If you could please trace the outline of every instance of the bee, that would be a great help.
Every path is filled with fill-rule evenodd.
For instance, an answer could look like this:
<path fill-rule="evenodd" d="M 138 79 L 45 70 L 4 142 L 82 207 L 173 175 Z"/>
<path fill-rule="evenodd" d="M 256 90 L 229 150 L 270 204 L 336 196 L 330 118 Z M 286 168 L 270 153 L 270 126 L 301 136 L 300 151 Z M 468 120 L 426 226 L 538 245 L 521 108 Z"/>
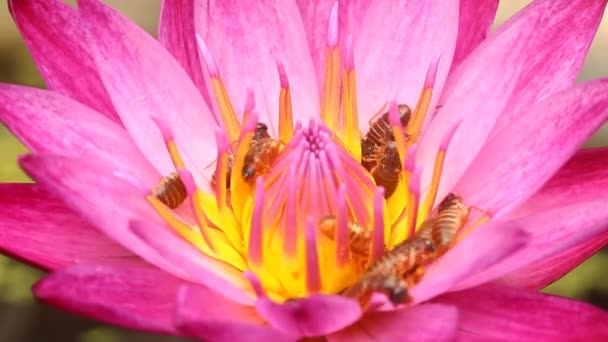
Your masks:
<path fill-rule="evenodd" d="M 394 141 L 390 141 L 381 149 L 383 150 L 377 154 L 380 156 L 376 165 L 371 170 L 372 177 L 373 177 L 377 186 L 381 186 L 385 188 L 384 197 L 386 198 L 390 197 L 395 191 L 401 175 L 402 167 L 399 154 L 397 147 L 397 143 Z"/>
<path fill-rule="evenodd" d="M 152 192 L 154 196 L 169 208 L 174 209 L 178 207 L 185 201 L 187 197 L 187 193 L 186 188 L 183 182 L 179 176 L 176 172 L 172 172 L 167 176 L 162 178 L 160 182 L 155 186 Z"/>
<path fill-rule="evenodd" d="M 354 259 L 359 264 L 363 265 L 362 269 L 366 263 L 369 256 L 372 240 L 372 231 L 366 227 L 352 222 L 348 224 L 349 238 L 349 250 L 351 254 L 351 259 Z M 335 216 L 327 216 L 322 218 L 319 224 L 321 233 L 331 239 L 335 239 L 335 232 L 337 228 L 337 220 Z"/>
<path fill-rule="evenodd" d="M 455 241 L 455 237 L 459 230 L 467 224 L 472 208 L 465 205 L 463 198 L 450 192 L 438 206 L 436 214 L 422 224 L 422 227 L 416 236 L 430 238 L 433 242 L 438 250 L 442 253 L 448 250 L 452 246 Z"/>
<path fill-rule="evenodd" d="M 427 264 L 435 259 L 435 248 L 434 244 L 431 240 L 422 238 L 412 237 L 395 246 L 392 250 L 388 252 L 379 260 L 372 264 L 357 282 L 342 293 L 346 296 L 357 299 L 362 305 L 366 304 L 373 293 L 378 292 L 384 293 L 393 304 L 402 304 L 410 302 L 411 300 L 408 294 L 408 289 L 420 281 L 423 274 L 423 267 Z"/>
<path fill-rule="evenodd" d="M 251 184 L 254 184 L 256 176 L 263 176 L 269 173 L 272 166 L 276 160 L 280 151 L 280 141 L 270 138 L 264 138 L 254 142 L 245 156 L 243 167 L 241 173 L 242 177 Z"/>
<path fill-rule="evenodd" d="M 258 122 L 253 136 L 250 144 L 250 148 L 257 142 L 264 139 L 268 139 L 271 137 L 268 131 L 268 127 L 265 123 Z M 231 177 L 234 158 L 234 154 L 232 153 L 228 155 L 226 176 L 226 188 L 229 189 L 230 187 Z M 214 191 L 216 188 L 216 181 L 217 167 L 212 176 L 211 181 L 211 186 Z"/>
<path fill-rule="evenodd" d="M 385 144 L 390 141 L 394 141 L 392 129 L 390 125 L 389 112 L 386 112 L 380 116 L 380 118 L 372 123 L 370 120 L 370 127 L 368 131 L 361 140 L 361 164 L 370 172 L 378 162 L 377 152 L 382 149 Z M 401 126 L 406 127 L 410 119 L 412 113 L 410 107 L 404 104 L 400 104 L 398 107 Z"/>

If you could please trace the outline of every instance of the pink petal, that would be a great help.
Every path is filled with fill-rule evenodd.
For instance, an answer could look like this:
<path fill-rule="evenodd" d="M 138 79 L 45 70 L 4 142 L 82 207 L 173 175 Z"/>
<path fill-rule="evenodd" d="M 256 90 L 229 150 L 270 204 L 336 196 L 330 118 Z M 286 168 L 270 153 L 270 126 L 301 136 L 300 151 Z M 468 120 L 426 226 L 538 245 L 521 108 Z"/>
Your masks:
<path fill-rule="evenodd" d="M 508 257 L 526 245 L 527 235 L 512 223 L 491 222 L 477 228 L 443 256 L 428 269 L 421 282 L 411 290 L 410 294 L 416 303 L 420 303 L 440 294 L 449 291 L 462 288 L 459 283 L 475 274 L 480 272 Z"/>
<path fill-rule="evenodd" d="M 177 325 L 179 330 L 189 336 L 205 340 L 218 341 L 236 341 L 246 336 L 247 341 L 290 341 L 294 339 L 269 327 L 257 314 L 253 307 L 241 305 L 220 296 L 205 287 L 193 285 L 184 285 L 180 290 L 178 297 L 177 312 Z"/>
<path fill-rule="evenodd" d="M 240 271 L 226 264 L 208 256 L 193 247 L 180 237 L 161 226 L 145 221 L 132 221 L 131 229 L 139 238 L 165 258 L 171 264 L 185 272 L 188 279 L 192 282 L 204 285 L 213 290 L 218 294 L 238 303 L 251 305 L 253 301 L 249 284 L 242 275 Z"/>
<path fill-rule="evenodd" d="M 580 263 L 602 246 L 601 240 L 605 242 L 608 229 L 608 194 L 605 190 L 608 185 L 608 170 L 605 166 L 608 159 L 608 149 L 593 149 L 579 152 L 548 182 L 530 199 L 522 204 L 517 211 L 508 216 L 530 234 L 531 239 L 526 247 L 509 258 L 489 269 L 481 275 L 476 275 L 474 282 L 483 283 L 485 278 L 494 278 L 505 275 L 525 287 L 535 287 L 555 280 Z M 531 278 L 526 280 L 528 274 Z M 510 279 L 504 281 L 510 283 Z M 525 285 L 529 281 L 531 285 Z"/>
<path fill-rule="evenodd" d="M 512 29 L 513 24 L 522 18 L 541 17 L 541 25 L 533 29 L 532 35 L 529 39 L 529 49 L 520 73 L 517 79 L 517 90 L 511 98 L 508 108 L 499 119 L 490 136 L 495 136 L 524 114 L 532 103 L 536 103 L 552 94 L 572 86 L 579 73 L 592 41 L 596 33 L 606 5 L 606 0 L 538 0 L 532 2 L 525 8 L 496 30 L 494 34 L 499 35 Z M 536 112 L 529 112 L 529 116 L 535 116 Z"/>
<path fill-rule="evenodd" d="M 314 1 L 306 0 L 298 0 L 296 1 L 302 17 L 319 85 L 321 91 L 324 77 L 326 54 L 328 26 L 331 10 L 336 1 L 338 1 L 338 45 L 341 49 L 345 48 L 346 40 L 349 34 L 356 40 L 360 29 L 360 24 L 364 17 L 372 1 L 370 0 L 319 0 Z"/>
<path fill-rule="evenodd" d="M 54 270 L 69 266 L 73 264 L 93 260 L 100 262 L 107 258 L 127 258 L 135 256 L 103 235 L 85 221 L 79 217 L 58 200 L 35 184 L 0 184 L 0 250 L 10 255 L 45 269 Z"/>
<path fill-rule="evenodd" d="M 562 206 L 590 201 L 606 196 L 605 189 L 608 189 L 608 170 L 605 165 L 608 165 L 608 148 L 596 148 L 592 149 L 586 149 L 578 151 L 565 165 L 560 168 L 558 172 L 529 199 L 520 205 L 513 213 L 509 214 L 509 218 L 517 218 L 532 215 L 538 212 L 551 209 Z"/>
<path fill-rule="evenodd" d="M 571 271 L 608 244 L 608 233 L 604 233 L 593 237 L 568 249 L 561 251 L 543 259 L 525 266 L 501 278 L 497 282 L 508 286 L 539 291 L 550 284 L 559 279 Z M 608 225 L 603 228 L 603 232 L 608 232 Z"/>
<path fill-rule="evenodd" d="M 122 127 L 95 111 L 71 99 L 54 92 L 33 88 L 9 85 L 0 85 L 0 119 L 32 152 L 56 154 L 96 160 L 105 164 L 109 167 L 128 176 L 135 183 L 145 187 L 152 187 L 159 181 L 159 175 L 138 150 Z"/>
<path fill-rule="evenodd" d="M 441 199 L 451 190 L 484 145 L 489 134 L 499 115 L 508 103 L 509 94 L 514 91 L 515 83 L 514 79 L 504 75 L 517 75 L 527 53 L 529 31 L 525 29 L 533 27 L 534 22 L 521 20 L 513 29 L 502 35 L 487 39 L 449 76 L 441 100 L 443 107 L 431 121 L 420 142 L 416 157 L 422 168 L 430 171 L 423 173 L 421 189 L 427 189 L 431 179 L 435 157 L 445 137 L 454 126 L 458 127 L 449 145 L 443 169 L 448 171 L 442 177 L 437 199 Z"/>
<path fill-rule="evenodd" d="M 507 258 L 462 282 L 457 288 L 461 289 L 478 285 L 498 278 L 557 253 L 564 251 L 584 242 L 593 240 L 599 235 L 607 232 L 608 212 L 608 197 L 605 193 L 603 197 L 595 200 L 557 207 L 551 210 L 546 210 L 530 216 L 523 217 L 511 222 L 529 234 L 528 244 L 523 248 Z"/>
<path fill-rule="evenodd" d="M 504 287 L 486 286 L 465 291 L 445 295 L 437 299 L 438 303 L 458 306 L 459 312 L 459 340 L 468 340 L 473 339 L 483 341 L 493 340 L 512 341 L 602 341 L 608 339 L 608 313 L 591 305 L 567 299 Z"/>
<path fill-rule="evenodd" d="M 201 170 L 215 159 L 216 152 L 213 132 L 214 126 L 211 113 L 197 89 L 182 68 L 162 46 L 144 31 L 113 10 L 96 0 L 80 0 L 78 4 L 88 36 L 88 40 L 100 74 L 104 84 L 125 126 L 142 152 L 163 175 L 175 171 L 158 127 L 152 119 L 168 123 L 187 167 L 192 171 L 200 187 L 209 188 L 208 182 L 203 180 Z"/>
<path fill-rule="evenodd" d="M 360 307 L 358 303 L 345 297 L 337 295 L 313 295 L 306 298 L 289 300 L 281 304 L 274 302 L 266 297 L 259 298 L 254 304 L 259 314 L 275 328 L 286 333 L 291 335 L 312 337 L 326 335 L 341 329 L 357 321 L 362 315 Z"/>
<path fill-rule="evenodd" d="M 557 94 L 527 110 L 535 114 L 531 116 L 521 115 L 506 129 L 490 141 L 481 151 L 457 185 L 454 191 L 466 198 L 468 203 L 489 209 L 501 216 L 521 203 L 537 191 L 575 152 L 601 125 L 608 116 L 608 80 L 599 80 L 582 84 Z"/>
<path fill-rule="evenodd" d="M 36 284 L 33 289 L 35 296 L 44 302 L 68 311 L 124 327 L 160 333 L 178 334 L 173 319 L 175 311 L 175 296 L 179 287 L 183 282 L 156 268 L 144 265 L 118 266 L 86 264 L 82 264 L 48 275 Z"/>
<path fill-rule="evenodd" d="M 195 7 L 196 31 L 202 36 L 214 58 L 218 63 L 218 68 L 236 112 L 240 117 L 243 113 L 248 89 L 253 91 L 256 109 L 260 114 L 261 121 L 267 123 L 275 132 L 278 127 L 278 109 L 280 85 L 276 61 L 281 62 L 286 70 L 291 90 L 292 108 L 295 121 L 318 116 L 320 106 L 314 69 L 310 56 L 301 17 L 294 1 L 217 1 L 210 3 L 201 3 Z"/>
<path fill-rule="evenodd" d="M 159 26 L 158 40 L 172 55 L 185 70 L 199 90 L 207 103 L 209 104 L 209 95 L 198 55 L 198 49 L 195 38 L 194 21 L 194 1 L 164 0 L 162 4 Z"/>
<path fill-rule="evenodd" d="M 367 130 L 369 119 L 388 101 L 395 100 L 399 103 L 404 103 L 414 107 L 420 94 L 427 71 L 433 59 L 440 55 L 441 58 L 434 88 L 435 94 L 440 94 L 446 79 L 452 61 L 458 30 L 458 0 L 431 0 L 429 1 L 378 1 L 371 3 L 354 43 L 354 54 L 357 77 L 357 90 L 359 101 L 360 126 L 363 131 Z M 434 96 L 430 109 L 433 110 L 438 96 Z"/>
<path fill-rule="evenodd" d="M 454 56 L 451 68 L 453 70 L 485 39 L 495 18 L 499 0 L 460 0 L 458 35 Z"/>
<path fill-rule="evenodd" d="M 384 341 L 451 341 L 455 339 L 458 326 L 458 310 L 452 306 L 437 304 L 423 304 L 389 312 L 379 312 L 367 315 L 356 324 L 327 337 L 330 342 L 352 341 L 361 342 Z"/>
<path fill-rule="evenodd" d="M 29 49 L 48 88 L 74 99 L 92 108 L 120 124 L 120 120 L 97 72 L 95 63 L 87 46 L 81 20 L 75 10 L 61 1 L 53 0 L 9 0 L 9 9 Z"/>
<path fill-rule="evenodd" d="M 172 266 L 149 246 L 139 240 L 128 228 L 129 220 L 138 218 L 152 222 L 160 222 L 160 218 L 145 199 L 140 189 L 123 179 L 120 174 L 109 168 L 106 164 L 89 160 L 47 155 L 28 155 L 20 159 L 20 164 L 25 171 L 40 184 L 43 189 L 63 200 L 67 206 L 119 244 L 149 262 L 176 275 L 184 274 L 177 268 Z"/>

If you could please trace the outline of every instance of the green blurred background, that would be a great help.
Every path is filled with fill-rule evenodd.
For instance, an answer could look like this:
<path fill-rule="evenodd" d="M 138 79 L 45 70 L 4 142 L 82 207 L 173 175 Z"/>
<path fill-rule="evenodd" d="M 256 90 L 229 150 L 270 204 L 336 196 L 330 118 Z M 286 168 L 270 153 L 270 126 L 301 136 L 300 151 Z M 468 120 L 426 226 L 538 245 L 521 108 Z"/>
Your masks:
<path fill-rule="evenodd" d="M 72 341 L 89 342 L 122 341 L 177 341 L 181 339 L 154 336 L 112 327 L 65 313 L 37 303 L 32 298 L 30 291 L 31 285 L 43 275 L 40 271 L 0 255 L 0 341 Z M 17 31 L 4 3 L 0 9 L 0 82 L 23 84 L 39 87 L 45 87 Z M 608 261 L 608 253 L 604 251 L 597 254 L 568 275 L 543 291 L 583 300 L 608 309 L 608 278 L 605 272 Z M 0 182 L 25 182 L 29 181 L 16 164 L 16 157 L 28 151 L 0 124 Z M 579 78 L 580 81 L 608 76 L 608 21 L 606 15 Z M 136 0 L 126 1 L 110 0 L 109 3 L 134 20 L 151 33 L 155 35 L 159 8 L 159 0 Z M 499 9 L 496 25 L 501 23 L 529 2 L 524 0 L 503 0 Z M 587 143 L 586 147 L 608 146 L 608 125 L 607 125 Z"/>

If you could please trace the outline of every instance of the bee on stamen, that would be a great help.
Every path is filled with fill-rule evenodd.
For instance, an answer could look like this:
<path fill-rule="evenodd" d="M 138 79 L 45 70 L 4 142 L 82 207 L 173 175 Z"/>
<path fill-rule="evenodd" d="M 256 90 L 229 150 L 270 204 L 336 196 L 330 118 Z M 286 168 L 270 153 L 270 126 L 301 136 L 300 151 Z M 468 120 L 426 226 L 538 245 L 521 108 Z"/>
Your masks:
<path fill-rule="evenodd" d="M 455 238 L 458 232 L 467 224 L 472 208 L 466 205 L 461 197 L 450 192 L 438 206 L 436 214 L 424 222 L 422 224 L 417 234 L 418 237 L 426 237 L 431 239 L 437 248 L 439 253 L 442 254 L 454 245 L 456 240 Z"/>
<path fill-rule="evenodd" d="M 280 141 L 270 138 L 264 138 L 254 142 L 245 156 L 241 174 L 244 179 L 251 184 L 254 184 L 256 178 L 260 176 L 264 176 L 270 172 L 272 166 L 276 160 L 280 151 Z"/>
<path fill-rule="evenodd" d="M 384 197 L 388 198 L 393 194 L 397 187 L 401 175 L 402 167 L 399 154 L 397 147 L 397 143 L 394 141 L 389 141 L 380 151 L 376 153 L 378 160 L 377 164 L 371 170 L 372 177 L 373 177 L 377 186 L 381 186 L 385 188 Z"/>
<path fill-rule="evenodd" d="M 389 112 L 386 112 L 381 115 L 379 119 L 374 122 L 370 121 L 370 127 L 368 131 L 361 140 L 361 163 L 369 172 L 377 165 L 378 161 L 377 153 L 379 149 L 382 149 L 387 142 L 394 141 L 392 129 L 390 125 Z M 402 127 L 406 127 L 410 119 L 412 113 L 410 107 L 404 104 L 400 104 L 398 107 L 400 122 Z"/>
<path fill-rule="evenodd" d="M 423 267 L 427 264 L 435 259 L 435 247 L 431 240 L 414 237 L 404 241 L 397 245 L 380 259 L 373 264 L 368 269 L 355 284 L 346 289 L 343 293 L 346 297 L 357 299 L 364 307 L 374 292 L 384 293 L 394 304 L 403 304 L 412 301 L 408 294 L 408 289 L 420 281 L 423 274 Z"/>
<path fill-rule="evenodd" d="M 179 176 L 176 172 L 172 172 L 167 176 L 162 178 L 158 184 L 154 188 L 152 192 L 155 197 L 169 208 L 174 209 L 178 207 L 185 201 L 187 197 L 187 193 L 186 188 L 183 182 Z"/>
<path fill-rule="evenodd" d="M 349 245 L 350 259 L 355 261 L 363 269 L 368 259 L 370 251 L 372 239 L 372 230 L 357 223 L 351 222 L 348 224 L 349 238 Z M 320 232 L 331 240 L 335 240 L 335 235 L 337 228 L 337 220 L 335 216 L 327 216 L 322 218 L 319 224 Z"/>
<path fill-rule="evenodd" d="M 265 123 L 258 122 L 253 136 L 250 144 L 250 148 L 255 144 L 260 141 L 264 139 L 270 139 L 271 137 L 268 131 L 268 127 Z M 228 157 L 227 169 L 226 174 L 226 188 L 229 189 L 231 184 L 231 177 L 234 158 L 234 154 L 232 152 Z M 216 188 L 216 181 L 217 167 L 212 176 L 211 181 L 211 187 L 214 191 Z"/>

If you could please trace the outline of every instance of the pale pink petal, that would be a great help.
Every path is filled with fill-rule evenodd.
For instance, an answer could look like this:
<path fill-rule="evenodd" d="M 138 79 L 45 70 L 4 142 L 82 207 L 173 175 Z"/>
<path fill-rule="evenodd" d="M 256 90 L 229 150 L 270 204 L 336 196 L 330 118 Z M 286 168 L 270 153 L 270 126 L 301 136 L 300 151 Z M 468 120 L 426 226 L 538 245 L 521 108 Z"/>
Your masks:
<path fill-rule="evenodd" d="M 438 303 L 457 306 L 459 311 L 459 340 L 499 341 L 603 341 L 608 339 L 608 313 L 591 305 L 569 299 L 503 287 L 495 286 L 486 286 L 465 291 L 445 295 L 437 299 Z"/>
<path fill-rule="evenodd" d="M 437 304 L 421 304 L 415 306 L 389 312 L 379 312 L 367 315 L 357 323 L 328 337 L 329 342 L 343 342 L 402 341 L 452 341 L 456 336 L 458 325 L 458 310 L 452 306 Z"/>
<path fill-rule="evenodd" d="M 608 80 L 599 80 L 585 83 L 554 95 L 527 110 L 534 115 L 521 115 L 484 147 L 456 186 L 454 191 L 464 197 L 469 204 L 491 210 L 501 216 L 519 205 L 537 191 L 577 150 L 601 125 L 608 116 Z"/>
<path fill-rule="evenodd" d="M 395 100 L 399 103 L 404 103 L 414 107 L 421 92 L 426 74 L 434 59 L 441 56 L 434 89 L 435 94 L 440 94 L 450 68 L 455 47 L 458 30 L 458 0 L 402 1 L 393 0 L 389 1 L 376 1 L 371 4 L 361 25 L 359 33 L 354 42 L 354 56 L 357 75 L 357 90 L 359 102 L 359 123 L 362 130 L 367 131 L 368 121 L 388 101 Z M 434 96 L 430 110 L 433 110 L 438 96 Z"/>
<path fill-rule="evenodd" d="M 499 1 L 497 0 L 460 0 L 458 35 L 454 56 L 451 68 L 453 71 L 487 36 L 495 17 Z"/>
<path fill-rule="evenodd" d="M 411 289 L 410 294 L 416 303 L 423 302 L 442 293 L 457 289 L 461 289 L 460 282 L 490 267 L 520 250 L 526 244 L 528 236 L 514 224 L 507 222 L 491 222 L 477 228 L 426 270 L 424 277 L 418 285 Z"/>
<path fill-rule="evenodd" d="M 158 269 L 148 265 L 111 266 L 107 265 L 82 264 L 48 275 L 36 284 L 33 289 L 35 296 L 44 302 L 68 311 L 120 326 L 135 329 L 160 333 L 179 334 L 173 323 L 176 304 L 175 299 L 178 288 L 184 282 Z"/>
<path fill-rule="evenodd" d="M 216 62 L 237 115 L 242 116 L 248 91 L 252 89 L 255 101 L 255 109 L 260 115 L 260 120 L 268 124 L 275 132 L 278 127 L 278 109 L 280 90 L 280 84 L 276 61 L 280 62 L 284 67 L 290 84 L 293 114 L 297 121 L 318 116 L 320 107 L 316 79 L 301 18 L 294 1 L 261 1 L 218 1 L 210 3 L 199 1 L 195 7 L 196 29 L 206 43 Z"/>
<path fill-rule="evenodd" d="M 249 282 L 242 276 L 242 272 L 231 266 L 206 255 L 172 232 L 151 222 L 139 221 L 132 221 L 131 229 L 139 238 L 165 258 L 171 264 L 185 272 L 188 279 L 192 282 L 204 285 L 212 289 L 218 294 L 238 303 L 251 305 L 253 301 Z"/>
<path fill-rule="evenodd" d="M 501 278 L 497 282 L 508 286 L 539 291 L 550 284 L 559 279 L 571 271 L 608 244 L 608 233 L 603 233 L 568 249 L 561 251 L 534 263 L 525 266 Z M 608 225 L 603 228 L 603 231 L 608 232 Z"/>
<path fill-rule="evenodd" d="M 0 119 L 19 140 L 34 153 L 48 153 L 90 159 L 105 163 L 108 167 L 129 176 L 135 184 L 147 187 L 153 187 L 160 177 L 154 169 L 134 145 L 126 131 L 119 125 L 95 111 L 71 99 L 54 92 L 33 88 L 10 85 L 0 85 Z"/>
<path fill-rule="evenodd" d="M 177 323 L 178 329 L 189 336 L 205 340 L 216 341 L 234 341 L 242 339 L 246 336 L 246 341 L 295 341 L 295 339 L 269 327 L 259 316 L 253 307 L 241 305 L 218 295 L 213 291 L 201 286 L 191 285 L 185 285 L 179 290 L 177 309 Z"/>
<path fill-rule="evenodd" d="M 119 124 L 120 120 L 97 72 L 95 63 L 87 46 L 82 22 L 75 10 L 61 1 L 53 0 L 8 0 L 9 9 L 29 49 L 48 88 L 72 98 L 86 105 L 107 116 Z"/>
<path fill-rule="evenodd" d="M 531 104 L 536 102 L 573 85 L 575 80 L 578 76 L 592 41 L 596 33 L 606 5 L 607 0 L 537 0 L 532 2 L 525 8 L 496 30 L 493 34 L 498 35 L 510 30 L 515 23 L 523 18 L 539 17 L 541 21 L 539 26 L 534 29 L 529 40 L 529 51 L 517 80 L 517 90 L 511 98 L 508 109 L 503 112 L 492 132 L 491 136 L 495 136 L 524 114 L 535 116 L 536 112 L 530 112 L 526 110 Z M 515 74 L 507 76 L 515 78 Z"/>
<path fill-rule="evenodd" d="M 216 158 L 213 117 L 200 94 L 184 70 L 175 60 L 154 38 L 112 9 L 95 0 L 79 0 L 78 4 L 88 35 L 88 42 L 104 84 L 125 126 L 142 152 L 163 175 L 175 171 L 158 127 L 152 118 L 168 124 L 172 132 L 186 165 L 192 172 L 201 188 L 209 188 L 208 182 L 203 180 L 202 169 Z"/>
<path fill-rule="evenodd" d="M 426 172 L 422 173 L 421 188 L 425 191 L 431 181 L 435 157 L 446 135 L 457 125 L 459 126 L 449 144 L 443 169 L 450 171 L 443 173 L 437 198 L 441 200 L 450 191 L 483 146 L 492 128 L 509 99 L 509 94 L 513 92 L 515 87 L 514 79 L 504 75 L 517 75 L 526 61 L 529 31 L 536 25 L 533 21 L 520 20 L 514 28 L 504 34 L 486 40 L 449 76 L 441 99 L 443 106 L 430 123 L 421 140 L 416 154 L 417 162 Z"/>
<path fill-rule="evenodd" d="M 206 84 L 198 55 L 198 49 L 195 38 L 194 17 L 194 4 L 195 0 L 163 0 L 159 22 L 158 40 L 173 56 L 185 70 L 199 90 L 205 101 L 209 104 L 209 95 L 207 91 Z"/>
<path fill-rule="evenodd" d="M 328 31 L 328 27 L 331 9 L 337 1 L 339 3 L 338 8 L 338 45 L 344 51 L 347 38 L 350 34 L 355 40 L 358 35 L 361 23 L 372 0 L 297 0 L 297 4 L 301 14 L 306 32 L 311 54 L 315 68 L 318 82 L 321 90 L 323 85 L 325 68 Z"/>
<path fill-rule="evenodd" d="M 337 295 L 313 295 L 306 298 L 289 300 L 281 304 L 277 303 L 266 297 L 259 298 L 254 304 L 259 314 L 275 328 L 286 333 L 291 335 L 312 337 L 326 335 L 341 329 L 357 321 L 362 315 L 359 304 L 351 299 Z"/>
<path fill-rule="evenodd" d="M 106 258 L 128 258 L 134 255 L 103 235 L 93 227 L 65 206 L 62 202 L 45 191 L 35 184 L 0 184 L 0 248 L 3 252 L 44 269 L 54 270 L 69 266 L 73 264 L 93 260 L 100 262 Z"/>
<path fill-rule="evenodd" d="M 44 155 L 28 155 L 20 159 L 20 166 L 44 189 L 64 201 L 67 206 L 119 244 L 154 265 L 178 275 L 182 273 L 178 268 L 172 266 L 154 250 L 143 242 L 128 229 L 129 220 L 136 219 L 146 220 L 152 222 L 160 222 L 160 218 L 145 199 L 145 194 L 131 183 L 124 180 L 123 176 L 103 163 L 92 161 L 60 156 Z"/>

